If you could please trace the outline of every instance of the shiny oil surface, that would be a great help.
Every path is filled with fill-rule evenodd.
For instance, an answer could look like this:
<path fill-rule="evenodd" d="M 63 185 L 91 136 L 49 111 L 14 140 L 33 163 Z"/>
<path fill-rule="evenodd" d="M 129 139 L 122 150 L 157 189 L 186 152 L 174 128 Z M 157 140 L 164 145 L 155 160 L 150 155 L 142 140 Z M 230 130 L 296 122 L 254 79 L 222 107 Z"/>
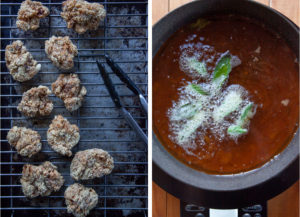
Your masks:
<path fill-rule="evenodd" d="M 229 15 L 221 15 L 206 18 L 212 22 L 200 31 L 188 25 L 180 29 L 167 40 L 156 55 L 153 61 L 153 127 L 156 134 L 166 149 L 177 159 L 195 169 L 209 173 L 218 174 L 228 174 L 244 172 L 259 167 L 271 159 L 285 148 L 293 136 L 298 127 L 299 107 L 299 65 L 295 55 L 282 38 L 276 33 L 270 31 L 260 23 L 244 17 Z M 233 69 L 228 80 L 228 84 L 239 84 L 248 90 L 252 100 L 258 107 L 255 115 L 251 122 L 248 135 L 242 137 L 236 142 L 228 138 L 221 141 L 216 140 L 209 132 L 204 136 L 205 144 L 193 150 L 193 155 L 189 154 L 181 147 L 173 142 L 169 137 L 173 135 L 169 127 L 168 109 L 172 106 L 172 102 L 178 100 L 178 89 L 194 79 L 179 69 L 180 46 L 184 46 L 188 43 L 197 43 L 197 41 L 208 48 L 213 47 L 203 53 L 203 60 L 207 62 L 208 72 L 212 73 L 217 60 L 216 53 L 221 53 L 229 50 L 233 55 L 237 55 L 242 61 L 241 65 Z M 198 49 L 203 50 L 203 46 Z"/>

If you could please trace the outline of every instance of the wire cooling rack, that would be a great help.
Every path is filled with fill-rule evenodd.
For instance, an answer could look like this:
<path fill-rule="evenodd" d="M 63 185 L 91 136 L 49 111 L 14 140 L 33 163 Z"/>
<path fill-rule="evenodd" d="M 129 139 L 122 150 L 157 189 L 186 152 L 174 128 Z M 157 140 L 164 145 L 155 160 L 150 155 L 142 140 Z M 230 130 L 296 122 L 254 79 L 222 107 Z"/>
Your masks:
<path fill-rule="evenodd" d="M 1 130 L 1 215 L 7 217 L 32 216 L 73 216 L 67 213 L 63 195 L 66 187 L 74 183 L 70 176 L 69 170 L 71 158 L 63 157 L 52 151 L 46 140 L 46 133 L 51 121 L 56 114 L 61 114 L 71 122 L 77 124 L 80 129 L 81 138 L 79 144 L 73 148 L 73 153 L 90 148 L 101 148 L 108 151 L 114 158 L 115 166 L 112 174 L 99 179 L 80 182 L 86 186 L 94 188 L 100 197 L 96 208 L 92 210 L 89 216 L 147 216 L 147 148 L 122 117 L 121 113 L 115 108 L 94 61 L 98 59 L 104 62 L 103 54 L 110 55 L 147 96 L 147 17 L 148 5 L 147 1 L 135 1 L 109 0 L 101 1 L 107 11 L 107 15 L 105 21 L 101 23 L 99 29 L 80 35 L 66 27 L 64 20 L 60 17 L 61 7 L 61 1 L 47 0 L 41 2 L 50 9 L 50 16 L 41 20 L 40 28 L 33 32 L 24 32 L 16 27 L 17 12 L 22 1 L 2 0 L 1 5 Z M 52 94 L 50 98 L 54 104 L 54 109 L 49 117 L 35 118 L 24 117 L 16 108 L 24 92 L 32 87 L 43 85 L 50 87 L 51 83 L 55 81 L 60 73 L 47 58 L 44 49 L 44 42 L 53 35 L 60 36 L 68 35 L 73 43 L 77 45 L 79 53 L 75 60 L 74 73 L 78 73 L 82 84 L 86 87 L 88 92 L 82 107 L 77 111 L 71 113 L 66 110 L 62 101 Z M 57 166 L 59 171 L 64 177 L 65 183 L 59 192 L 52 193 L 51 196 L 28 199 L 23 195 L 20 183 L 22 168 L 25 163 L 40 164 L 46 160 L 50 161 Z M 6 45 L 10 44 L 15 40 L 21 40 L 37 61 L 42 64 L 42 69 L 32 80 L 22 83 L 14 81 L 6 68 L 4 55 Z M 38 131 L 42 138 L 43 150 L 31 159 L 22 157 L 8 144 L 6 138 L 7 132 L 13 126 L 25 126 Z M 110 75 L 122 101 L 143 129 L 147 132 L 147 119 L 140 108 L 138 100 L 111 71 Z"/>

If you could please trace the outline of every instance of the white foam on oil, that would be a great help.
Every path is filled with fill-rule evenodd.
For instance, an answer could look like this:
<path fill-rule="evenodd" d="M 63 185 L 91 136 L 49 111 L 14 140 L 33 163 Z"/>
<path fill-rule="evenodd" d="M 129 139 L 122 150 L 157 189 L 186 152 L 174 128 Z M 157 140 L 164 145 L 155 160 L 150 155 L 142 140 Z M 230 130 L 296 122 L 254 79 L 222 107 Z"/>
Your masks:
<path fill-rule="evenodd" d="M 213 113 L 213 117 L 214 121 L 219 122 L 223 121 L 224 117 L 225 117 L 232 112 L 238 109 L 240 105 L 242 102 L 241 94 L 239 92 L 231 91 L 225 96 L 224 100 L 221 105 L 215 108 Z"/>
<path fill-rule="evenodd" d="M 222 122 L 225 117 L 234 112 L 241 109 L 241 106 L 247 102 L 247 97 L 248 93 L 242 86 L 238 85 L 231 85 L 221 94 L 223 99 L 222 99 L 221 103 L 219 100 L 221 99 L 218 98 L 215 100 L 219 101 L 214 105 L 213 118 L 215 122 Z"/>
<path fill-rule="evenodd" d="M 200 42 L 196 43 L 192 43 L 190 42 L 180 46 L 181 54 L 180 58 L 179 59 L 179 64 L 181 71 L 182 71 L 192 77 L 192 78 L 196 79 L 200 78 L 209 79 L 209 70 L 211 73 L 212 69 L 210 66 L 207 66 L 207 63 L 211 63 L 210 64 L 214 63 L 217 57 L 215 53 L 214 47 L 208 45 L 204 45 Z M 203 71 L 202 65 L 196 64 L 196 62 L 198 62 L 204 64 L 206 69 L 206 73 L 204 74 L 199 71 Z M 210 53 L 209 58 L 207 57 L 208 55 L 204 55 L 208 53 Z"/>
<path fill-rule="evenodd" d="M 284 99 L 286 100 L 282 100 L 281 103 L 283 106 L 288 106 L 290 100 L 288 99 Z"/>
<path fill-rule="evenodd" d="M 183 148 L 190 155 L 195 155 L 192 151 L 198 148 L 204 147 L 206 138 L 208 130 L 215 140 L 222 142 L 225 138 L 228 138 L 227 129 L 238 119 L 241 114 L 241 109 L 250 102 L 249 95 L 247 91 L 240 85 L 231 85 L 226 87 L 227 80 L 223 83 L 223 88 L 216 88 L 212 81 L 212 74 L 217 60 L 222 54 L 216 52 L 212 46 L 189 42 L 180 47 L 181 53 L 179 64 L 181 70 L 192 78 L 192 82 L 186 82 L 183 87 L 178 89 L 179 95 L 179 100 L 173 102 L 172 106 L 168 111 L 169 123 L 169 127 L 171 131 L 170 139 Z M 208 64 L 206 76 L 200 73 L 193 62 L 204 62 Z M 207 95 L 201 94 L 190 86 L 195 83 L 204 91 L 210 93 Z M 237 66 L 242 63 L 237 56 L 232 56 L 232 68 Z M 215 153 L 209 153 L 205 152 L 212 155 Z M 230 138 L 236 140 L 238 138 Z M 204 53 L 206 55 L 204 60 Z M 210 55 L 208 58 L 208 52 Z"/>
<path fill-rule="evenodd" d="M 187 150 L 193 150 L 201 145 L 205 145 L 205 141 L 200 140 L 206 135 L 207 131 L 210 131 L 218 141 L 222 141 L 227 135 L 227 128 L 231 125 L 238 119 L 241 114 L 241 109 L 250 102 L 247 91 L 241 85 L 231 85 L 221 92 L 217 92 L 210 83 L 201 84 L 202 89 L 209 92 L 211 95 L 202 95 L 190 87 L 189 81 L 184 87 L 180 89 L 180 97 L 177 102 L 173 102 L 173 106 L 168 110 L 168 115 L 170 122 L 169 126 L 173 134 L 171 138 L 175 143 Z M 195 144 L 195 138 L 197 138 L 197 144 Z"/>

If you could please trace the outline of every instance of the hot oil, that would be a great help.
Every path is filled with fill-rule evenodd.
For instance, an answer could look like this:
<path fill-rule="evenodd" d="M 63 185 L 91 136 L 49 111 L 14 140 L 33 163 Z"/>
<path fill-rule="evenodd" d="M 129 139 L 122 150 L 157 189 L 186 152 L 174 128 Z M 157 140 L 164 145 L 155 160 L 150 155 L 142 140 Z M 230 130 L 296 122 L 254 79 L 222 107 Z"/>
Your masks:
<path fill-rule="evenodd" d="M 299 76 L 298 65 L 295 55 L 282 38 L 253 21 L 246 18 L 235 16 L 220 16 L 207 18 L 212 22 L 200 31 L 187 26 L 177 31 L 162 47 L 153 60 L 153 117 L 154 129 L 165 148 L 179 160 L 194 168 L 208 173 L 225 174 L 244 172 L 261 166 L 283 150 L 289 142 L 297 129 L 297 122 L 299 115 Z M 174 130 L 170 124 L 168 110 L 174 106 L 174 102 L 178 102 L 183 88 L 190 82 L 194 82 L 196 78 L 201 84 L 201 79 L 189 74 L 182 63 L 183 51 L 188 51 L 187 55 L 195 55 L 198 59 L 206 61 L 208 73 L 212 73 L 219 55 L 229 50 L 232 55 L 238 56 L 242 63 L 231 71 L 227 86 L 234 84 L 244 87 L 250 96 L 250 100 L 257 105 L 256 113 L 251 121 L 248 134 L 236 140 L 225 136 L 221 139 L 216 134 L 216 128 L 208 128 L 204 131 L 197 130 L 195 138 L 186 146 L 179 145 L 174 142 Z"/>

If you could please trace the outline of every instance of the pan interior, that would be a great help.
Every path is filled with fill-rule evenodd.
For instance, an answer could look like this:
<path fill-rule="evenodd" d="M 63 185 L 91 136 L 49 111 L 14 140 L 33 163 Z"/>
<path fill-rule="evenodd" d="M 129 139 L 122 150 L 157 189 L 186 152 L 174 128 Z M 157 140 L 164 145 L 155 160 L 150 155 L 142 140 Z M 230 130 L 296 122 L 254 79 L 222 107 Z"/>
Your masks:
<path fill-rule="evenodd" d="M 153 161 L 158 174 L 164 173 L 170 180 L 168 181 L 176 180 L 176 183 L 186 185 L 194 188 L 211 191 L 237 191 L 243 189 L 248 189 L 259 185 L 269 180 L 287 168 L 297 158 L 299 150 L 298 145 L 299 132 L 297 132 L 285 150 L 273 160 L 258 169 L 236 175 L 209 175 L 195 170 L 182 164 L 167 152 L 162 146 L 154 128 Z M 179 28 L 200 17 L 218 13 L 230 13 L 241 14 L 260 21 L 283 37 L 292 49 L 295 54 L 298 54 L 298 40 L 299 36 L 298 29 L 288 20 L 280 14 L 259 4 L 249 1 L 240 2 L 238 1 L 226 1 L 222 2 L 212 1 L 198 1 L 186 5 L 172 12 L 155 25 L 153 31 L 153 56 L 155 56 L 162 44 Z M 154 171 L 154 179 L 163 184 L 164 180 L 156 178 L 156 171 Z M 179 196 L 185 194 L 178 190 L 171 192 Z"/>
<path fill-rule="evenodd" d="M 212 174 L 234 174 L 251 170 L 261 166 L 283 150 L 291 140 L 297 128 L 299 104 L 298 66 L 295 55 L 282 38 L 251 19 L 241 16 L 230 14 L 203 17 L 177 30 L 164 44 L 153 60 L 153 123 L 164 147 L 180 161 L 193 168 Z M 219 60 L 227 56 L 233 61 L 230 74 L 220 89 L 214 88 L 214 72 Z M 247 105 L 251 105 L 251 117 L 242 128 L 248 132 L 238 137 L 233 137 L 228 131 L 232 126 L 236 126 L 242 111 Z M 236 108 L 223 118 L 218 116 L 229 99 Z M 203 91 L 198 93 L 196 87 Z M 200 63 L 204 65 L 199 69 Z M 236 99 L 239 103 L 234 105 Z"/>

